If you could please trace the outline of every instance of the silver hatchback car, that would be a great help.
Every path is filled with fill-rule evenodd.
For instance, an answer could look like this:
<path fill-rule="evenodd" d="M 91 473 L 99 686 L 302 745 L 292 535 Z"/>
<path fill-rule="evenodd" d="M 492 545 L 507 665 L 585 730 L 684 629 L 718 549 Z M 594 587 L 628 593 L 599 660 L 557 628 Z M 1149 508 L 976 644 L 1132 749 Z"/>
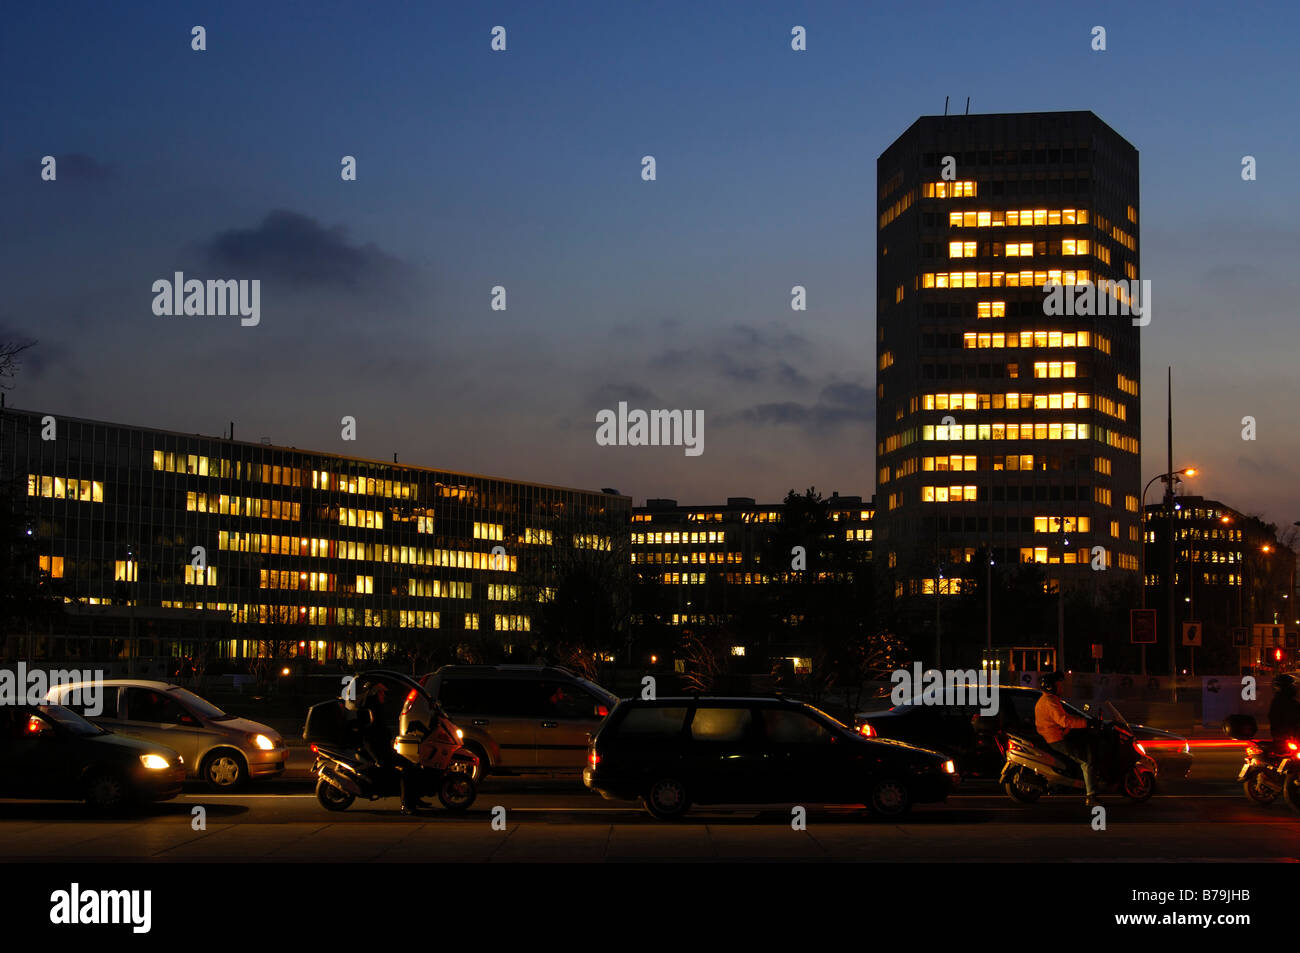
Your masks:
<path fill-rule="evenodd" d="M 103 728 L 170 747 L 184 756 L 189 778 L 205 780 L 214 790 L 231 791 L 250 779 L 274 778 L 283 774 L 289 752 L 278 732 L 260 723 L 230 715 L 186 689 L 163 682 L 132 679 L 106 679 L 97 684 L 102 691 L 95 693 L 90 683 L 64 684 L 51 689 L 45 697 L 49 703 L 65 705 Z M 88 711 L 87 700 L 98 697 L 101 708 L 96 712 Z"/>

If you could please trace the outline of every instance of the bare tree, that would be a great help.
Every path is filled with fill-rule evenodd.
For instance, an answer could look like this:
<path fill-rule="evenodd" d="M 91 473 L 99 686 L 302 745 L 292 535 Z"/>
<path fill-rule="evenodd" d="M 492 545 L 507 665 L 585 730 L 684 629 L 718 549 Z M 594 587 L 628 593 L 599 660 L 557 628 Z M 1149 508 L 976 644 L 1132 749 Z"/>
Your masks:
<path fill-rule="evenodd" d="M 21 363 L 18 357 L 36 345 L 37 341 L 29 341 L 24 343 L 10 342 L 0 342 L 0 389 L 8 390 L 13 387 L 12 381 Z"/>

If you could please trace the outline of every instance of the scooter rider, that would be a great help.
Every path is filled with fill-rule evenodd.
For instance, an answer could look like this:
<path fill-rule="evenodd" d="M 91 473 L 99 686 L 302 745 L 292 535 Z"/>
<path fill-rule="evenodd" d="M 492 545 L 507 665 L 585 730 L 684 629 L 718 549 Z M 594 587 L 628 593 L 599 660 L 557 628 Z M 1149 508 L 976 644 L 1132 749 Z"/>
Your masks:
<path fill-rule="evenodd" d="M 1291 674 L 1280 674 L 1273 681 L 1274 695 L 1269 710 L 1270 733 L 1275 740 L 1300 737 L 1300 703 L 1297 699 L 1296 680 Z"/>
<path fill-rule="evenodd" d="M 1067 712 L 1057 693 L 1064 677 L 1060 671 L 1043 675 L 1040 680 L 1042 692 L 1035 706 L 1035 723 L 1037 732 L 1050 748 L 1080 764 L 1086 792 L 1085 805 L 1092 806 L 1097 803 L 1095 783 L 1096 743 L 1087 719 Z"/>
<path fill-rule="evenodd" d="M 421 809 L 432 807 L 429 803 L 420 799 L 419 780 L 419 769 L 395 754 L 393 744 L 396 733 L 387 719 L 386 707 L 388 687 L 382 682 L 376 682 L 367 689 L 361 707 L 363 723 L 363 750 L 378 764 L 385 769 L 396 770 L 399 774 L 402 814 L 414 815 Z"/>

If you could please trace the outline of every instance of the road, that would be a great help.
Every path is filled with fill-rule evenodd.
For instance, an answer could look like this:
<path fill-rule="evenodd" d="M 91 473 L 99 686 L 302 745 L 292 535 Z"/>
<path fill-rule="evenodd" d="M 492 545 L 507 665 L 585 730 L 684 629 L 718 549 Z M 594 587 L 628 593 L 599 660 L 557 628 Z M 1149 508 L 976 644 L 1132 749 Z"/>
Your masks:
<path fill-rule="evenodd" d="M 1221 751 L 1200 756 L 1190 781 L 1166 781 L 1161 792 L 1145 805 L 1108 797 L 1104 830 L 1094 829 L 1092 815 L 1078 798 L 1047 798 L 1031 807 L 1014 804 L 988 782 L 968 782 L 946 805 L 920 806 L 903 821 L 880 821 L 848 806 L 807 805 L 807 830 L 793 830 L 791 806 L 696 808 L 680 823 L 657 822 L 635 804 L 603 801 L 572 780 L 552 778 L 488 778 L 470 812 L 455 816 L 439 810 L 413 818 L 400 816 L 396 799 L 354 805 L 346 813 L 326 813 L 303 782 L 290 780 L 222 796 L 197 788 L 140 815 L 121 819 L 90 819 L 80 805 L 44 802 L 0 802 L 0 861 L 349 861 L 353 862 L 460 861 L 502 862 L 711 860 L 852 861 L 959 861 L 1018 860 L 1127 861 L 1300 860 L 1300 817 L 1283 804 L 1261 809 L 1247 802 L 1233 781 L 1240 755 Z M 205 813 L 203 829 L 195 829 L 194 808 Z M 496 807 L 505 808 L 504 826 L 493 823 Z"/>

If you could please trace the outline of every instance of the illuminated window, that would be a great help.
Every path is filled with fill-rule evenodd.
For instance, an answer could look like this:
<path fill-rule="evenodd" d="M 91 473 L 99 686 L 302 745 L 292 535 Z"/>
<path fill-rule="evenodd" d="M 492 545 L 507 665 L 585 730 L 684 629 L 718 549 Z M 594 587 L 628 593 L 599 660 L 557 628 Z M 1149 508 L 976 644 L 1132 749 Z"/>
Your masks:
<path fill-rule="evenodd" d="M 50 576 L 50 578 L 55 579 L 63 578 L 64 574 L 64 557 L 58 556 L 40 555 L 38 559 L 39 569 Z"/>
<path fill-rule="evenodd" d="M 213 586 L 217 585 L 215 567 L 207 567 L 205 571 L 188 563 L 185 567 L 185 585 L 198 585 Z"/>
<path fill-rule="evenodd" d="M 115 563 L 115 571 L 114 580 L 133 582 L 138 581 L 138 564 L 132 560 L 117 560 Z"/>

